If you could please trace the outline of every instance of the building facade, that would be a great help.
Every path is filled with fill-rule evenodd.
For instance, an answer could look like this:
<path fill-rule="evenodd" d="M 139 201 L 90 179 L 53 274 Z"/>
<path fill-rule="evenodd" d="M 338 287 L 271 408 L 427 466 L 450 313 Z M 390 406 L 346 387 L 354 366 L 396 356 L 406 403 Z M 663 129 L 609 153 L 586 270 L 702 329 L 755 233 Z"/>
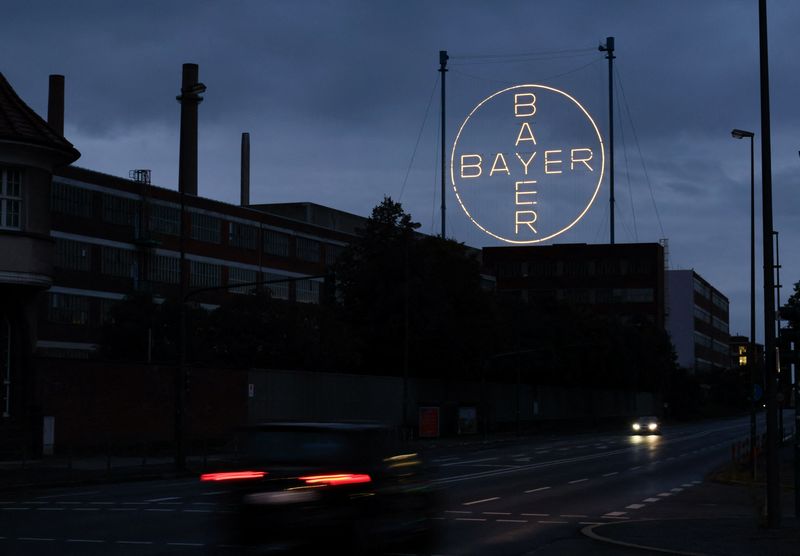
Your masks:
<path fill-rule="evenodd" d="M 669 295 L 669 312 L 667 320 L 667 328 L 676 351 L 679 365 L 696 373 L 724 370 L 731 368 L 731 345 L 729 331 L 729 299 L 693 270 L 670 270 L 666 272 Z"/>

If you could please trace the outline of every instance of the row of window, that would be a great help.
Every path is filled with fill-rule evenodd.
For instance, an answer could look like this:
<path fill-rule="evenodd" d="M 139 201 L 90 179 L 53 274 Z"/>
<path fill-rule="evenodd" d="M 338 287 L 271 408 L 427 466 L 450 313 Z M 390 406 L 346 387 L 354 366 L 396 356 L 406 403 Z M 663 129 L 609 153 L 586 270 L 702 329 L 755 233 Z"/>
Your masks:
<path fill-rule="evenodd" d="M 650 303 L 654 301 L 654 290 L 651 288 L 577 288 L 573 289 L 565 289 L 557 290 L 556 295 L 557 300 L 578 304 L 605 304 L 628 303 Z"/>
<path fill-rule="evenodd" d="M 498 276 L 503 277 L 562 277 L 613 276 L 627 275 L 648 274 L 653 272 L 653 266 L 649 260 L 637 259 L 599 259 L 601 260 L 577 261 L 570 260 L 562 261 L 553 261 L 549 260 L 518 262 L 502 262 L 498 264 Z"/>
<path fill-rule="evenodd" d="M 296 237 L 293 254 L 289 234 L 273 230 L 263 230 L 263 253 L 283 257 L 295 256 L 301 260 L 312 262 L 321 262 L 322 243 L 316 240 L 300 237 Z M 54 212 L 87 218 L 92 218 L 94 197 L 92 191 L 54 181 L 51 196 L 51 205 Z M 100 197 L 102 206 L 102 218 L 104 222 L 133 226 L 138 229 L 140 225 L 140 201 L 103 193 Z M 178 207 L 151 202 L 147 207 L 149 230 L 159 233 L 176 236 L 180 235 L 180 211 Z M 192 211 L 190 237 L 195 240 L 219 244 L 221 240 L 223 220 L 218 217 Z M 258 246 L 258 226 L 232 222 L 227 222 L 228 245 L 245 249 L 255 250 Z M 333 264 L 341 252 L 342 246 L 325 244 L 325 264 Z M 7 205 L 16 207 L 18 221 L 18 205 Z"/>
<path fill-rule="evenodd" d="M 695 345 L 702 346 L 721 354 L 729 355 L 730 351 L 729 345 L 708 336 L 702 333 L 695 331 L 694 336 Z"/>

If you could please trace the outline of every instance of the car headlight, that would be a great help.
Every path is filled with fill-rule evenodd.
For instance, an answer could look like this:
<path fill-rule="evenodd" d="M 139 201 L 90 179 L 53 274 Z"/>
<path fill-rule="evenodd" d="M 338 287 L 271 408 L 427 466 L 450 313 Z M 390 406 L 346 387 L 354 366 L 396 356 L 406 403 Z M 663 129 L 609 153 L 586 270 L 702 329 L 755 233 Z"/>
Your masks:
<path fill-rule="evenodd" d="M 653 431 L 657 429 L 658 428 L 658 424 L 656 423 L 649 423 L 648 425 L 648 429 L 651 431 Z"/>
<path fill-rule="evenodd" d="M 633 430 L 638 431 L 641 429 L 641 425 L 638 423 L 634 423 L 632 426 Z"/>

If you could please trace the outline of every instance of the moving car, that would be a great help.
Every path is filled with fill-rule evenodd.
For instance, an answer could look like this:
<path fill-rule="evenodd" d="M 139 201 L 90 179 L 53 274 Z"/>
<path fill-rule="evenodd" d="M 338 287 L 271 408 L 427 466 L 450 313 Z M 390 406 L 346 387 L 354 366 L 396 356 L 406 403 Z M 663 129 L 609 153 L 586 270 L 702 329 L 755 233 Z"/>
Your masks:
<path fill-rule="evenodd" d="M 322 546 L 328 552 L 347 554 L 373 554 L 387 547 L 401 546 L 421 550 L 429 549 L 436 536 L 432 514 L 436 509 L 436 497 L 427 480 L 427 472 L 418 454 L 401 449 L 398 431 L 390 426 L 372 423 L 270 422 L 242 428 L 237 435 L 239 457 L 215 472 L 202 474 L 201 480 L 218 490 L 224 484 L 234 510 L 231 526 L 237 542 L 261 551 L 310 553 Z"/>
<path fill-rule="evenodd" d="M 632 422 L 631 427 L 632 434 L 661 434 L 661 425 L 659 419 L 654 416 L 642 416 L 644 417 L 639 417 Z"/>

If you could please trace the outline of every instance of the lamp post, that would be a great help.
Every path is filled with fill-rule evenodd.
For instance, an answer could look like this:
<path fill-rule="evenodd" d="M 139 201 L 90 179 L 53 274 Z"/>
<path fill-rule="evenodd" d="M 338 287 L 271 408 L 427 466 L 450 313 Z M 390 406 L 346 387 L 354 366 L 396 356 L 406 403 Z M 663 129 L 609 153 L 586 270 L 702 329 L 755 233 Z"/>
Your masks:
<path fill-rule="evenodd" d="M 749 131 L 733 129 L 731 133 L 733 138 L 740 139 L 746 138 L 750 139 L 750 229 L 750 334 L 748 350 L 748 366 L 750 370 L 750 396 L 751 400 L 750 437 L 751 470 L 753 479 L 755 479 L 757 466 L 755 454 L 756 438 L 756 411 L 755 388 L 757 381 L 757 370 L 755 348 L 756 340 L 755 333 L 755 223 L 754 200 L 754 133 Z"/>

